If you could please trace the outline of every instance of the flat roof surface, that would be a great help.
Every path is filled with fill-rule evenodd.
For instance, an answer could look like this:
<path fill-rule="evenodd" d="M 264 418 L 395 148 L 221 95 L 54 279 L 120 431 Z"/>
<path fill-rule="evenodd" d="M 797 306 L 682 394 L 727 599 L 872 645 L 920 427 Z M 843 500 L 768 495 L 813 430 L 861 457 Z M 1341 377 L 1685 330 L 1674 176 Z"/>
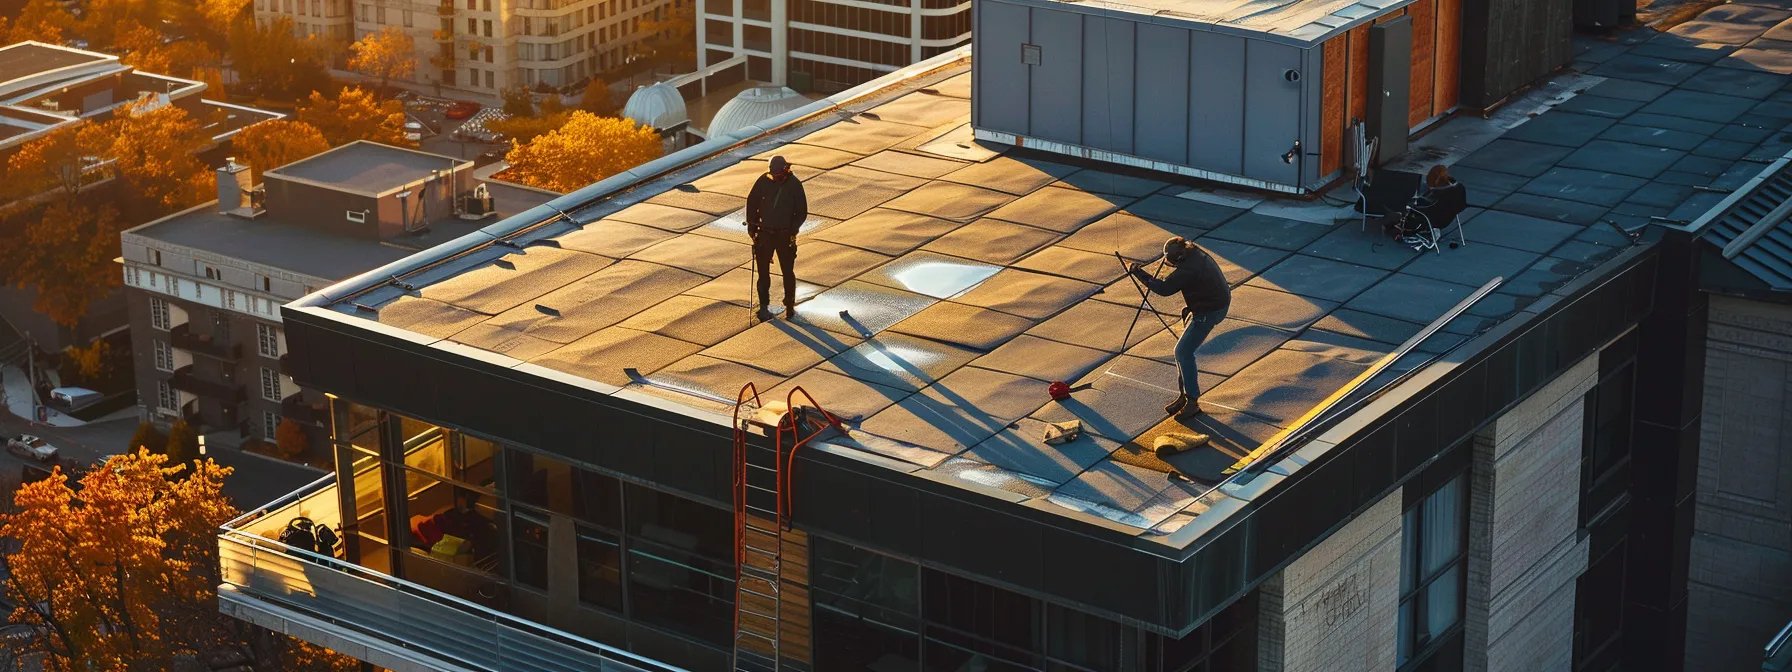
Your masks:
<path fill-rule="evenodd" d="M 68 49 L 32 42 L 22 42 L 0 48 L 0 84 L 40 73 L 70 66 L 116 59 L 100 54 Z"/>
<path fill-rule="evenodd" d="M 1492 177 L 1470 180 L 1469 247 L 1419 254 L 1360 228 L 1351 207 L 1215 192 L 1054 162 L 970 139 L 968 65 L 893 88 L 857 115 L 826 115 L 572 210 L 572 220 L 514 236 L 521 249 L 488 246 L 436 266 L 401 273 L 418 290 L 378 287 L 331 305 L 351 317 L 370 318 L 353 304 L 373 306 L 382 323 L 726 415 L 747 381 L 771 400 L 800 385 L 853 429 L 833 447 L 893 459 L 957 483 L 997 488 L 1131 526 L 1140 533 L 1168 534 L 1190 522 L 1224 471 L 1494 277 L 1508 278 L 1505 286 L 1397 364 L 1410 368 L 1490 327 L 1632 242 L 1597 219 L 1569 218 L 1612 194 L 1587 192 L 1581 174 L 1538 170 L 1517 185 Z M 1171 234 L 1193 239 L 1219 260 L 1233 286 L 1233 306 L 1197 358 L 1206 415 L 1180 425 L 1162 411 L 1179 388 L 1173 356 L 1181 298 L 1153 296 L 1148 311 L 1114 255 L 1147 262 Z M 787 157 L 806 186 L 813 217 L 799 238 L 797 320 L 750 321 L 749 245 L 739 215 L 751 184 L 773 154 Z M 1189 432 L 1213 435 L 1208 446 L 1159 459 L 1151 446 L 1161 434 Z M 1080 419 L 1085 435 L 1060 446 L 1043 442 L 1045 423 Z M 1059 379 L 1077 388 L 1068 402 L 1050 401 L 1045 387 Z"/>
<path fill-rule="evenodd" d="M 429 177 L 431 172 L 459 166 L 470 162 L 460 159 L 364 141 L 357 141 L 263 174 L 292 177 L 363 192 L 376 193 Z"/>
<path fill-rule="evenodd" d="M 277 113 L 203 99 L 202 104 L 208 113 L 215 112 L 219 114 L 215 118 L 209 115 L 200 118 L 204 131 L 214 137 L 237 131 L 253 124 L 282 118 L 284 115 Z"/>
<path fill-rule="evenodd" d="M 153 240 L 196 249 L 329 280 L 346 279 L 470 233 L 496 220 L 463 221 L 448 218 L 431 223 L 430 231 L 421 235 L 405 235 L 385 241 L 335 234 L 296 222 L 284 221 L 271 212 L 251 221 L 217 212 L 213 203 L 130 231 Z M 550 194 L 493 183 L 487 185 L 502 215 L 514 214 L 551 200 Z"/>

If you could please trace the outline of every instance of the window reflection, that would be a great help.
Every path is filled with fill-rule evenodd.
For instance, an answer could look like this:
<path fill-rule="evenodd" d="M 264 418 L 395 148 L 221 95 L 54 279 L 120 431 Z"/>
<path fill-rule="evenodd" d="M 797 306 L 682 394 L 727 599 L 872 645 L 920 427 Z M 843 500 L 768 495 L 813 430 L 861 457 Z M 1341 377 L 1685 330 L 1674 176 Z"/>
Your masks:
<path fill-rule="evenodd" d="M 515 580 L 522 584 L 544 590 L 548 589 L 548 522 L 546 518 L 530 511 L 519 510 L 514 513 L 512 532 Z"/>
<path fill-rule="evenodd" d="M 734 601 L 733 518 L 729 511 L 628 483 L 625 487 L 630 541 L 628 579 L 635 620 L 689 635 L 719 646 L 728 646 L 732 639 Z"/>
<path fill-rule="evenodd" d="M 817 645 L 817 669 L 918 670 L 920 665 L 919 610 L 920 575 L 917 565 L 824 538 L 811 536 L 813 552 L 813 598 Z"/>
<path fill-rule="evenodd" d="M 622 611 L 621 590 L 621 553 L 619 537 L 612 533 L 581 525 L 578 529 L 577 549 L 579 569 L 579 595 L 582 602 L 614 611 Z"/>

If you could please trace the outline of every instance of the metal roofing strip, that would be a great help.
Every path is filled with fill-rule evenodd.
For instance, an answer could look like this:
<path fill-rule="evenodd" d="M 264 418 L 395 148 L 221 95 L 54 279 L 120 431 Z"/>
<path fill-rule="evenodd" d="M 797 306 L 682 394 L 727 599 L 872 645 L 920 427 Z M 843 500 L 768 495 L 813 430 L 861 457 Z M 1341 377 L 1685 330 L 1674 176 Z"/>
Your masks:
<path fill-rule="evenodd" d="M 1722 254 L 1727 259 L 1732 259 L 1739 253 L 1753 244 L 1771 230 L 1785 221 L 1788 216 L 1792 214 L 1792 200 L 1784 200 L 1723 247 Z"/>

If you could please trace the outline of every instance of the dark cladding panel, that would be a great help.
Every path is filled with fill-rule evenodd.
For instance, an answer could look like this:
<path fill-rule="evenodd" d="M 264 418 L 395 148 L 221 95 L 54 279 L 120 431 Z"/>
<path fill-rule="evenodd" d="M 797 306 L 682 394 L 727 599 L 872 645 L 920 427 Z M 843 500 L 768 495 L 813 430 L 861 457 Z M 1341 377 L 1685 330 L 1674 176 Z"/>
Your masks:
<path fill-rule="evenodd" d="M 1463 0 L 1461 7 L 1462 42 L 1461 51 L 1461 106 L 1470 109 L 1486 109 L 1571 59 L 1572 15 L 1573 0 Z"/>
<path fill-rule="evenodd" d="M 1074 144 L 1081 144 L 1083 93 L 1081 82 L 1083 70 L 1083 41 L 1082 14 L 1048 9 L 1036 8 L 1031 10 L 1031 44 L 1038 46 L 1039 64 L 1031 66 L 1029 104 L 1032 135 L 1041 139 Z"/>
<path fill-rule="evenodd" d="M 438 422 L 447 418 L 440 406 L 440 398 L 443 369 L 448 366 L 439 360 L 416 353 L 414 349 L 427 349 L 427 346 L 407 343 L 395 343 L 357 338 L 352 340 L 350 362 L 355 380 L 354 393 L 357 401 L 413 415 Z"/>
<path fill-rule="evenodd" d="M 985 0 L 972 5 L 976 13 L 978 57 L 973 59 L 975 74 L 973 78 L 974 96 L 979 127 L 1010 133 L 1029 134 L 1028 113 L 1029 74 L 1032 67 L 1023 63 L 1023 50 L 1029 46 L 1029 8 L 990 0 Z"/>
<path fill-rule="evenodd" d="M 733 495 L 730 488 L 732 473 L 732 438 L 710 435 L 696 430 L 669 425 L 657 425 L 652 446 L 635 446 L 639 450 L 650 450 L 654 460 L 654 481 L 669 487 L 723 502 L 732 501 Z"/>
<path fill-rule="evenodd" d="M 1203 32 L 1192 35 L 1190 66 L 1191 113 L 1198 122 L 1191 124 L 1189 135 L 1189 162 L 1195 168 L 1234 175 L 1243 173 L 1244 134 L 1239 131 L 1246 126 L 1245 114 L 1246 106 L 1244 61 L 1247 42 L 1242 37 Z"/>
<path fill-rule="evenodd" d="M 1246 42 L 1244 76 L 1244 176 L 1280 184 L 1294 184 L 1298 182 L 1301 151 L 1294 151 L 1303 127 L 1302 102 L 1304 86 L 1302 50 L 1288 45 L 1256 40 Z"/>
<path fill-rule="evenodd" d="M 1088 15 L 1083 17 L 1084 51 L 1083 67 L 1082 130 L 1084 144 L 1092 148 L 1129 154 L 1134 152 L 1133 133 L 1133 108 L 1136 71 L 1133 59 L 1135 53 L 1134 32 L 1136 24 L 1131 21 Z"/>
<path fill-rule="evenodd" d="M 923 548 L 923 527 L 919 502 L 923 494 L 918 490 L 905 484 L 868 476 L 863 483 L 863 495 L 868 500 L 870 517 L 860 519 L 859 525 L 869 522 L 869 532 L 874 531 L 878 545 L 891 551 L 912 556 L 919 556 Z"/>
<path fill-rule="evenodd" d="M 1404 153 L 1407 146 L 1412 50 L 1411 20 L 1404 16 L 1370 27 L 1367 123 L 1368 131 L 1380 140 L 1377 156 L 1378 163 L 1383 163 Z"/>
<path fill-rule="evenodd" d="M 1150 64 L 1148 83 L 1136 88 L 1135 127 L 1136 154 L 1143 157 L 1178 164 L 1186 163 L 1190 120 L 1189 99 L 1189 65 L 1190 33 L 1187 29 L 1140 23 L 1137 27 L 1136 62 Z"/>
<path fill-rule="evenodd" d="M 810 451 L 807 457 L 799 457 L 792 493 L 793 520 L 799 526 L 848 539 L 860 539 L 875 547 L 881 531 L 874 525 L 867 524 L 871 520 L 868 484 L 872 479 L 846 466 L 837 465 L 835 461 L 846 462 L 846 458 L 818 454 Z"/>
<path fill-rule="evenodd" d="M 1122 547 L 1095 541 L 1069 530 L 1047 527 L 1043 533 L 1042 582 L 1044 591 L 1072 602 L 1146 622 L 1163 622 L 1165 615 L 1162 611 L 1165 603 L 1178 601 L 1178 595 L 1164 595 L 1161 581 L 1170 574 L 1169 561 Z"/>
<path fill-rule="evenodd" d="M 341 332 L 318 325 L 313 317 L 295 311 L 283 310 L 283 330 L 287 343 L 287 367 L 293 374 L 294 380 L 302 386 L 346 396 L 355 396 L 354 367 L 342 364 L 351 361 L 353 341 L 359 340 Z"/>
<path fill-rule="evenodd" d="M 920 517 L 923 527 L 923 557 L 931 561 L 1027 589 L 1038 589 L 1041 583 L 1042 563 L 1041 526 L 1023 524 L 1013 516 L 935 493 L 923 492 L 920 498 Z"/>

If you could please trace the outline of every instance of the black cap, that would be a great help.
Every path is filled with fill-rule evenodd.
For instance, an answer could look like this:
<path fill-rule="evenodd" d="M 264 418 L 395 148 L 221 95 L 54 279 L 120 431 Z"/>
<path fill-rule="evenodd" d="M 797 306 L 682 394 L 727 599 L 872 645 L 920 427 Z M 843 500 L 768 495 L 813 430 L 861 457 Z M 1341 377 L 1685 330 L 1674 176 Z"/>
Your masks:
<path fill-rule="evenodd" d="M 774 156 L 770 161 L 769 169 L 771 173 L 780 174 L 788 171 L 790 165 L 785 158 L 781 156 Z"/>

